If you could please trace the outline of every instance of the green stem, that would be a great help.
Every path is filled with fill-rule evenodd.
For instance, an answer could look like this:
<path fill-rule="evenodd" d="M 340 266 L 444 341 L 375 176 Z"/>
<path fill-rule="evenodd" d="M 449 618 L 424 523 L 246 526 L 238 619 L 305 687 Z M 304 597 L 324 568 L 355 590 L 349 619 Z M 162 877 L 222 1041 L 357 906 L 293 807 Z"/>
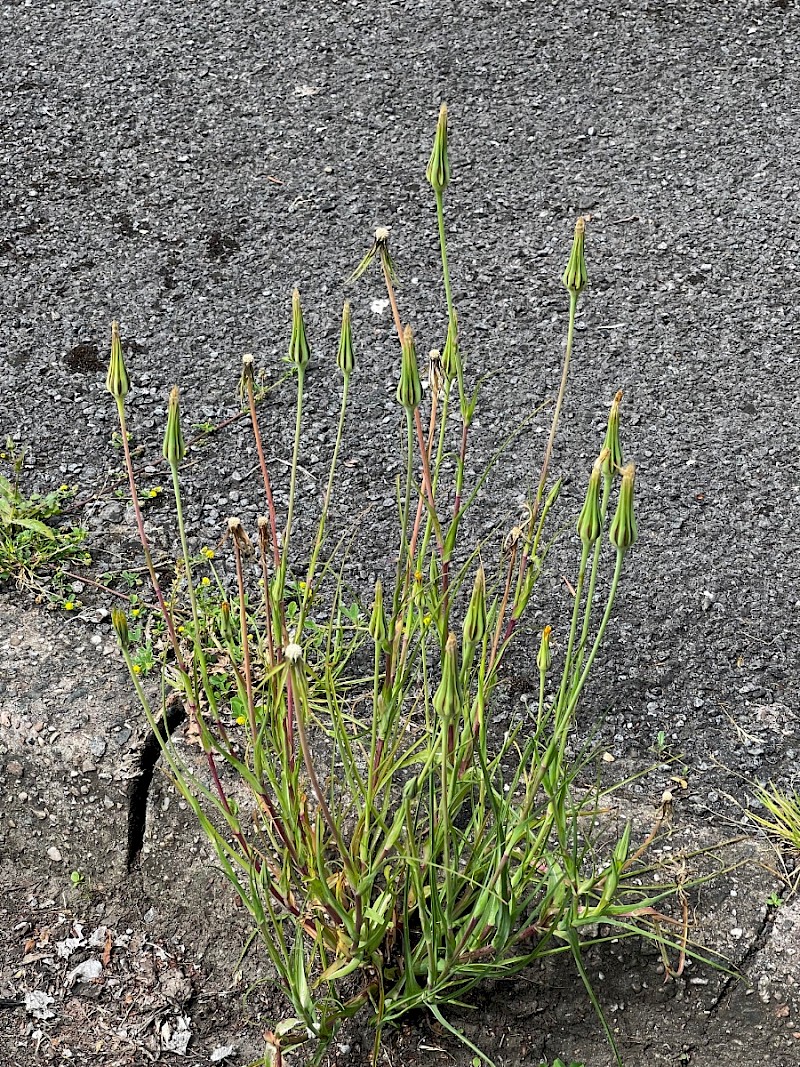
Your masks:
<path fill-rule="evenodd" d="M 177 464 L 170 464 L 178 524 L 192 614 L 194 633 L 194 648 L 199 664 L 203 688 L 212 711 L 216 716 L 218 708 L 216 700 L 208 678 L 207 663 L 203 646 L 200 625 L 200 619 L 192 577 L 189 553 L 182 506 Z"/>
<path fill-rule="evenodd" d="M 451 285 L 448 263 L 446 244 L 443 204 L 443 191 L 437 191 L 436 195 L 437 219 L 440 242 L 440 248 L 445 292 L 448 310 L 448 315 L 449 321 L 453 321 L 454 313 Z"/>
<path fill-rule="evenodd" d="M 288 563 L 288 558 L 293 519 L 300 445 L 305 369 L 298 366 L 298 386 L 294 442 L 292 460 L 287 519 L 282 548 L 281 564 L 278 575 L 277 597 L 279 602 L 283 599 Z"/>

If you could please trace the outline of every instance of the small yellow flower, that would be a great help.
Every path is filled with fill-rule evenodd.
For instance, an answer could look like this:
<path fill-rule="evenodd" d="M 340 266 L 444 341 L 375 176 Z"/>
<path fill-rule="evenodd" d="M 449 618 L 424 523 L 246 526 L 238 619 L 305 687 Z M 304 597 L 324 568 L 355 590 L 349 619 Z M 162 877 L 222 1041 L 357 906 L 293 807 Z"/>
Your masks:
<path fill-rule="evenodd" d="M 69 491 L 69 486 L 66 484 L 62 484 L 58 487 L 60 492 L 65 492 Z"/>
<path fill-rule="evenodd" d="M 134 664 L 133 667 L 133 672 L 137 675 L 141 673 L 142 669 L 140 665 L 138 664 Z"/>
<path fill-rule="evenodd" d="M 186 632 L 186 627 L 184 626 L 178 626 L 177 631 L 180 634 L 185 634 Z"/>
<path fill-rule="evenodd" d="M 423 618 L 423 624 L 426 628 L 431 624 L 432 620 L 432 616 L 430 614 L 426 614 Z"/>
<path fill-rule="evenodd" d="M 247 720 L 246 719 L 243 715 L 241 715 L 236 718 L 236 723 L 241 726 L 247 725 L 246 724 Z"/>
<path fill-rule="evenodd" d="M 207 546 L 203 546 L 200 551 L 200 554 L 206 559 L 212 559 L 215 555 L 215 550 Z"/>
<path fill-rule="evenodd" d="M 64 603 L 64 607 L 66 611 L 70 611 L 74 610 L 75 606 L 75 601 L 69 600 Z"/>
<path fill-rule="evenodd" d="M 141 609 L 137 608 L 133 608 L 132 610 L 131 608 L 131 613 L 132 617 L 138 617 L 141 613 Z"/>
<path fill-rule="evenodd" d="M 307 587 L 307 583 L 305 581 L 301 580 L 300 580 L 298 584 L 300 590 L 304 592 Z"/>
<path fill-rule="evenodd" d="M 209 586 L 210 584 L 210 579 L 206 576 L 204 576 L 201 581 L 201 585 L 205 587 Z"/>

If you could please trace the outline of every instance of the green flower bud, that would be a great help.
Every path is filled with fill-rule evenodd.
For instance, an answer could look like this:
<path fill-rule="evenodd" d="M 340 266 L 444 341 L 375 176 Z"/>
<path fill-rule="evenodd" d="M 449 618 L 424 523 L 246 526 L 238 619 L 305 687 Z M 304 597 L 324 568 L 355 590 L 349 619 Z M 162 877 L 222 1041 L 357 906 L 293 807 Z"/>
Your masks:
<path fill-rule="evenodd" d="M 179 406 L 179 389 L 175 385 L 170 392 L 168 410 L 167 423 L 162 452 L 163 456 L 172 467 L 176 466 L 184 459 L 186 452 L 186 448 L 181 429 Z"/>
<path fill-rule="evenodd" d="M 121 608 L 113 607 L 111 613 L 112 625 L 117 635 L 120 646 L 123 650 L 127 650 L 129 646 L 129 636 L 127 620 L 125 613 Z"/>
<path fill-rule="evenodd" d="M 220 622 L 219 626 L 221 639 L 226 644 L 232 641 L 234 637 L 234 632 L 231 617 L 231 611 L 229 601 L 222 601 L 220 608 Z"/>
<path fill-rule="evenodd" d="M 577 522 L 577 531 L 585 547 L 591 547 L 600 537 L 602 530 L 602 519 L 600 503 L 600 485 L 603 467 L 606 457 L 607 449 L 604 448 L 595 462 L 594 462 L 584 503 Z"/>
<path fill-rule="evenodd" d="M 112 323 L 112 335 L 110 361 L 106 381 L 106 388 L 119 403 L 123 400 L 129 391 L 130 383 L 125 364 L 119 336 L 118 324 L 115 319 Z"/>
<path fill-rule="evenodd" d="M 445 380 L 448 384 L 454 380 L 458 379 L 461 368 L 461 359 L 458 341 L 458 331 L 457 316 L 454 310 L 452 318 L 449 320 L 446 341 L 442 353 L 442 369 Z"/>
<path fill-rule="evenodd" d="M 537 665 L 540 675 L 545 675 L 552 663 L 552 653 L 550 647 L 550 637 L 553 630 L 548 624 L 542 632 L 539 650 L 537 654 Z"/>
<path fill-rule="evenodd" d="M 352 343 L 351 312 L 349 300 L 345 302 L 343 307 L 341 328 L 337 358 L 337 364 L 344 377 L 348 379 L 354 368 L 355 362 Z"/>
<path fill-rule="evenodd" d="M 406 326 L 403 337 L 401 373 L 397 389 L 397 401 L 407 410 L 412 411 L 420 405 L 422 397 L 422 391 L 413 336 L 410 326 Z"/>
<path fill-rule="evenodd" d="M 434 708 L 443 723 L 452 723 L 461 713 L 461 696 L 459 680 L 457 643 L 455 634 L 450 632 L 445 647 L 442 666 L 442 678 L 433 699 Z"/>
<path fill-rule="evenodd" d="M 384 645 L 387 640 L 387 629 L 385 616 L 383 606 L 383 593 L 382 582 L 378 580 L 375 587 L 375 597 L 369 623 L 369 632 L 373 642 L 377 645 Z"/>
<path fill-rule="evenodd" d="M 434 190 L 438 194 L 442 194 L 449 183 L 451 177 L 447 145 L 448 119 L 447 104 L 442 104 L 440 110 L 432 152 L 426 171 L 426 177 Z"/>
<path fill-rule="evenodd" d="M 573 245 L 568 263 L 561 281 L 571 294 L 579 294 L 586 284 L 588 279 L 584 253 L 585 227 L 585 221 L 583 217 L 579 217 L 575 226 Z"/>
<path fill-rule="evenodd" d="M 470 645 L 474 646 L 483 640 L 487 627 L 486 600 L 486 581 L 484 568 L 481 564 L 477 570 L 470 600 L 463 626 L 463 640 L 464 646 Z"/>
<path fill-rule="evenodd" d="M 634 490 L 635 468 L 632 462 L 622 468 L 622 479 L 616 511 L 609 530 L 609 538 L 611 542 L 618 551 L 624 552 L 636 542 L 638 534 L 633 504 L 634 500 Z"/>
<path fill-rule="evenodd" d="M 620 389 L 616 394 L 612 403 L 608 418 L 607 431 L 604 446 L 609 452 L 603 467 L 604 476 L 609 477 L 622 468 L 623 460 L 619 434 L 619 408 L 624 393 Z"/>
<path fill-rule="evenodd" d="M 295 287 L 292 298 L 292 330 L 288 356 L 288 360 L 300 370 L 304 369 L 310 360 L 310 349 L 306 337 L 299 292 Z"/>

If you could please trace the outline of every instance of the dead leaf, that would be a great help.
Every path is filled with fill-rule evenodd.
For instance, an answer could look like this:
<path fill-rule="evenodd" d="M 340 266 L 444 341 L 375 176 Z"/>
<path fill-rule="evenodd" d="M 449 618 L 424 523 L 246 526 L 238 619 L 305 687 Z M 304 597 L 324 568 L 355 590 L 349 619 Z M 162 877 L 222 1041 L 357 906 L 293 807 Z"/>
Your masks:
<path fill-rule="evenodd" d="M 101 957 L 101 961 L 104 968 L 108 967 L 110 963 L 112 954 L 112 935 L 110 930 L 106 930 L 106 935 L 104 948 Z"/>

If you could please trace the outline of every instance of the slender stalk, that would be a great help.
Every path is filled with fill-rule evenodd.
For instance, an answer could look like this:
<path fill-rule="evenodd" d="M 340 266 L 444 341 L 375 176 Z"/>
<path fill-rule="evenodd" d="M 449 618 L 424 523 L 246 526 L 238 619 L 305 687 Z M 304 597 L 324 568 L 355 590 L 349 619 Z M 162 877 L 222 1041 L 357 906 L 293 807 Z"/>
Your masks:
<path fill-rule="evenodd" d="M 240 626 L 248 720 L 253 748 L 254 773 L 260 784 L 262 780 L 262 758 L 258 735 L 258 729 L 256 721 L 247 619 L 244 577 L 241 550 L 237 536 L 232 537 L 235 561 L 239 601 Z"/>
<path fill-rule="evenodd" d="M 272 540 L 273 557 L 276 570 L 280 567 L 280 559 L 277 532 L 276 513 L 268 470 L 266 463 L 256 409 L 252 376 L 248 376 L 246 383 L 247 397 L 253 432 L 267 500 Z"/>
<path fill-rule="evenodd" d="M 302 421 L 303 398 L 305 371 L 304 367 L 298 366 L 298 385 L 294 441 L 290 479 L 289 500 L 287 518 L 282 548 L 282 555 L 278 575 L 278 586 L 277 593 L 278 599 L 282 602 L 288 565 L 288 558 L 296 492 L 296 484 L 299 456 Z"/>
<path fill-rule="evenodd" d="M 179 667 L 186 674 L 186 669 L 182 658 L 172 617 L 167 607 L 154 567 L 148 538 L 144 527 L 144 523 L 136 487 L 128 438 L 124 404 L 122 400 L 115 398 L 116 400 L 130 493 L 135 515 L 139 537 L 153 589 L 157 599 Z"/>
<path fill-rule="evenodd" d="M 200 668 L 200 672 L 204 691 L 212 711 L 216 716 L 218 710 L 217 702 L 209 681 L 206 657 L 203 645 L 200 624 L 200 619 L 192 576 L 189 552 L 182 506 L 177 464 L 171 463 L 170 465 L 179 531 L 187 583 L 191 607 L 194 631 L 194 647 Z"/>
<path fill-rule="evenodd" d="M 448 312 L 448 317 L 451 321 L 454 316 L 454 311 L 446 245 L 445 229 L 443 205 L 443 191 L 436 191 L 437 220 L 440 242 L 440 249 L 443 272 L 443 276 Z"/>
<path fill-rule="evenodd" d="M 543 495 L 564 399 L 568 378 L 574 339 L 575 320 L 579 294 L 575 291 L 570 291 L 570 301 L 568 331 L 566 349 L 562 370 L 562 374 L 549 436 L 544 455 L 535 501 L 531 518 L 531 530 L 536 519 Z"/>

